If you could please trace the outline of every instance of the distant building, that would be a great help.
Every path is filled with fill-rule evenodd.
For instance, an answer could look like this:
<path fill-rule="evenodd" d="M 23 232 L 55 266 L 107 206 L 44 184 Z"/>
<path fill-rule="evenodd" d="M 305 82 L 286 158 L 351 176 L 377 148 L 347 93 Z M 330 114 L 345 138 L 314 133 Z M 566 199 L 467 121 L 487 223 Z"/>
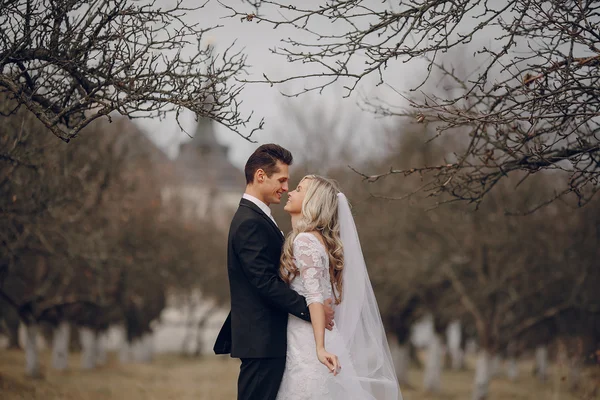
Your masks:
<path fill-rule="evenodd" d="M 219 144 L 216 138 L 213 120 L 200 118 L 194 135 L 191 141 L 181 144 L 179 154 L 174 163 L 173 180 L 164 184 L 162 191 L 163 202 L 168 206 L 179 202 L 184 218 L 201 220 L 212 219 L 220 228 L 227 229 L 245 188 L 245 180 L 242 171 L 233 166 L 228 159 L 228 147 Z"/>

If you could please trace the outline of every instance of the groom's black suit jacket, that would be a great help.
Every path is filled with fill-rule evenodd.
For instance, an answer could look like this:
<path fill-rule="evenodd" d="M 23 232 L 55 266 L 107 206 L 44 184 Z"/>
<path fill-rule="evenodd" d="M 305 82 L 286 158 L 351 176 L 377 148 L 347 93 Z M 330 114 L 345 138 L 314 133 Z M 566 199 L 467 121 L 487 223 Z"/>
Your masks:
<path fill-rule="evenodd" d="M 278 272 L 284 237 L 274 222 L 257 205 L 243 198 L 231 223 L 228 240 L 227 266 L 230 286 L 231 304 L 231 311 L 219 333 L 214 348 L 215 354 L 226 354 L 231 353 L 231 357 L 240 358 L 263 358 L 286 357 L 286 336 L 288 313 L 308 321 L 311 317 L 304 297 L 299 295 L 281 280 Z"/>

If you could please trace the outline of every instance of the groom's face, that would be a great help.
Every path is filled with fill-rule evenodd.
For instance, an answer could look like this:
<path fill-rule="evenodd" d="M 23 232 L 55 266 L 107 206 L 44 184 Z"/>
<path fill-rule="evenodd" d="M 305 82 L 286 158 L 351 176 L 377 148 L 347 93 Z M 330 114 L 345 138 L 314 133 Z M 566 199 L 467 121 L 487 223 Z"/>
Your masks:
<path fill-rule="evenodd" d="M 278 170 L 269 177 L 265 174 L 262 178 L 262 182 L 259 182 L 261 193 L 266 204 L 280 204 L 283 193 L 288 192 L 289 170 L 289 166 L 279 161 L 278 160 L 276 166 Z"/>

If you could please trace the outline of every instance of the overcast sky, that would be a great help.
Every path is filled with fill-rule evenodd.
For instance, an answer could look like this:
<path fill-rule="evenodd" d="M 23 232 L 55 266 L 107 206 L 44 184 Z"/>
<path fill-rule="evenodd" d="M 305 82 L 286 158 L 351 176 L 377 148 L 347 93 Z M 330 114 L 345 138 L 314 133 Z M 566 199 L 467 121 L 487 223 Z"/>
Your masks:
<path fill-rule="evenodd" d="M 343 122 L 351 121 L 356 141 L 364 141 L 358 158 L 379 149 L 382 135 L 381 121 L 377 121 L 371 114 L 361 111 L 357 104 L 357 95 L 343 99 L 342 90 L 338 87 L 331 87 L 321 95 L 313 94 L 291 99 L 282 96 L 277 88 L 261 84 L 248 84 L 242 94 L 243 104 L 242 109 L 246 113 L 253 111 L 257 118 L 264 117 L 266 121 L 265 129 L 256 133 L 253 139 L 260 143 L 277 142 L 294 150 L 294 139 L 289 136 L 290 127 L 287 116 L 281 103 L 288 102 L 290 107 L 298 107 L 309 117 L 313 110 L 328 110 L 333 113 L 332 118 L 339 118 L 342 122 L 338 129 L 348 129 Z M 270 77 L 281 77 L 287 75 L 306 72 L 306 67 L 288 64 L 283 57 L 271 54 L 269 49 L 278 45 L 281 38 L 288 36 L 292 31 L 280 28 L 276 30 L 264 23 L 242 23 L 239 18 L 224 18 L 229 12 L 215 1 L 211 1 L 206 7 L 188 16 L 203 26 L 218 24 L 224 26 L 212 32 L 210 40 L 214 41 L 217 51 L 222 50 L 235 41 L 238 48 L 245 48 L 248 59 L 250 77 L 261 77 L 264 72 Z M 146 119 L 136 121 L 164 151 L 172 157 L 176 154 L 180 142 L 190 138 L 179 130 L 172 119 L 162 121 Z M 231 161 L 240 168 L 257 145 L 246 141 L 223 127 L 217 126 L 217 137 L 220 142 L 229 146 Z M 409 65 L 398 63 L 395 85 L 404 86 L 404 80 L 413 81 L 417 64 Z M 375 93 L 373 78 L 362 83 L 356 93 Z M 225 3 L 253 12 L 252 8 L 235 0 L 230 0 Z M 194 126 L 193 116 L 189 115 L 186 119 L 188 123 L 186 128 L 193 134 Z M 302 2 L 306 6 L 320 1 L 311 0 Z M 325 28 L 335 30 L 335 26 L 329 23 Z M 295 85 L 304 85 L 300 81 Z M 325 136 L 331 132 L 323 132 Z"/>
<path fill-rule="evenodd" d="M 390 89 L 382 86 L 376 87 L 376 76 L 371 76 L 363 80 L 350 98 L 343 98 L 343 90 L 340 86 L 327 88 L 321 95 L 315 93 L 290 99 L 281 95 L 279 90 L 284 88 L 260 84 L 248 84 L 242 93 L 242 111 L 247 114 L 253 111 L 255 115 L 254 127 L 263 116 L 266 122 L 264 130 L 257 132 L 253 138 L 258 144 L 250 143 L 223 127 L 217 125 L 217 139 L 230 147 L 230 158 L 235 165 L 241 168 L 252 151 L 261 143 L 276 142 L 296 151 L 297 136 L 303 134 L 302 128 L 290 125 L 290 117 L 286 109 L 299 109 L 309 119 L 314 112 L 320 112 L 340 121 L 336 128 L 339 132 L 330 132 L 326 125 L 321 133 L 331 140 L 341 140 L 346 131 L 353 133 L 353 141 L 356 145 L 356 160 L 385 151 L 382 123 L 391 124 L 389 120 L 383 121 L 360 109 L 357 103 L 360 94 L 383 98 L 397 105 L 403 105 L 402 99 Z M 272 79 L 309 72 L 311 68 L 305 64 L 289 64 L 284 57 L 272 54 L 269 49 L 281 45 L 280 39 L 290 37 L 310 40 L 308 34 L 281 27 L 275 30 L 266 23 L 243 22 L 238 18 L 225 18 L 230 13 L 216 1 L 212 0 L 203 8 L 188 15 L 188 19 L 206 27 L 218 24 L 224 26 L 212 32 L 209 39 L 215 46 L 218 53 L 235 41 L 238 49 L 244 48 L 248 57 L 249 77 L 259 79 L 264 73 Z M 179 130 L 173 119 L 161 120 L 141 120 L 137 122 L 168 155 L 175 157 L 180 142 L 191 139 Z M 414 60 L 407 63 L 399 61 L 389 65 L 384 76 L 385 83 L 400 91 L 406 91 L 420 82 L 425 72 L 425 62 Z M 322 19 L 315 22 L 324 25 L 312 27 L 316 30 L 340 34 L 345 32 L 344 26 Z M 252 7 L 238 0 L 220 0 L 227 5 L 235 6 L 238 10 L 250 13 L 254 11 Z M 474 41 L 483 41 L 487 47 L 494 47 L 493 38 L 480 35 Z M 319 0 L 302 0 L 302 6 L 308 8 L 323 3 Z M 188 115 L 186 130 L 193 134 L 195 125 L 192 115 Z M 458 60 L 469 66 L 476 64 L 472 58 Z M 387 7 L 381 0 L 373 0 L 373 7 Z M 174 0 L 158 0 L 161 5 L 172 4 Z M 468 20 L 460 27 L 464 29 L 472 28 Z M 304 86 L 305 82 L 294 82 L 296 88 Z M 428 88 L 435 90 L 435 81 Z M 282 102 L 290 102 L 283 107 Z"/>

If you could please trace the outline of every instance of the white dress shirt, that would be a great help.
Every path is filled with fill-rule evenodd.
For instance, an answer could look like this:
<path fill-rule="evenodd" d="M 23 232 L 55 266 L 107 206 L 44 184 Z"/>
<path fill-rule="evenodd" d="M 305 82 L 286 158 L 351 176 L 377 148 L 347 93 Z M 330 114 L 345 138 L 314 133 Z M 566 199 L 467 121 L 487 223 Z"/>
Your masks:
<path fill-rule="evenodd" d="M 246 193 L 243 193 L 243 198 L 249 201 L 250 201 L 256 205 L 268 216 L 269 216 L 276 226 L 278 226 L 276 222 L 271 213 L 270 207 L 263 202 L 257 198 L 253 196 Z"/>

